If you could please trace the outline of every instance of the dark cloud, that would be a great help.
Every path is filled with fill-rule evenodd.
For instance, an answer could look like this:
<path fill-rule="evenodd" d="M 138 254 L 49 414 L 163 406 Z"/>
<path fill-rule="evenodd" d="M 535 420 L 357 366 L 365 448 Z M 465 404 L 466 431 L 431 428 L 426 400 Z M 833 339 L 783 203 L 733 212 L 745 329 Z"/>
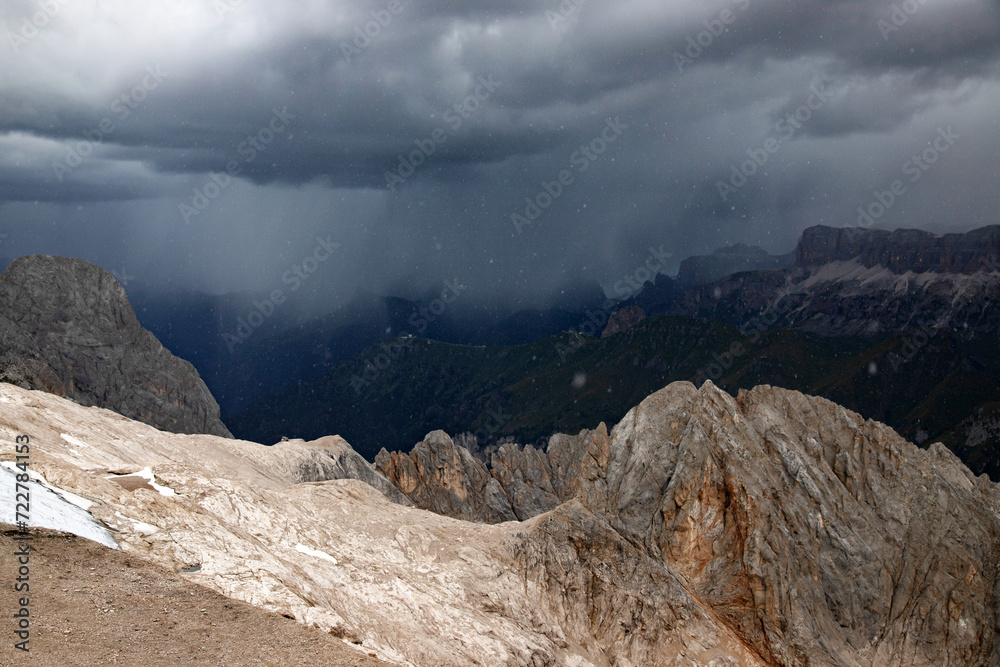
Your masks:
<path fill-rule="evenodd" d="M 734 242 L 756 243 L 776 252 L 787 251 L 804 226 L 852 224 L 855 208 L 899 174 L 905 161 L 943 126 L 954 126 L 963 138 L 879 224 L 962 229 L 996 222 L 996 106 L 999 96 L 1000 11 L 996 2 L 720 0 L 710 3 L 634 0 L 419 2 L 360 1 L 231 2 L 221 16 L 209 0 L 133 4 L 122 0 L 53 0 L 58 10 L 42 24 L 35 2 L 4 2 L 0 43 L 0 233 L 8 234 L 3 251 L 73 254 L 113 266 L 127 261 L 139 280 L 217 290 L 264 289 L 322 232 L 351 248 L 326 274 L 324 295 L 349 295 L 357 288 L 419 292 L 456 275 L 470 282 L 470 298 L 531 305 L 586 283 L 608 284 L 644 261 L 650 246 L 666 245 L 675 258 Z M 566 170 L 574 177 L 535 222 L 519 228 L 511 220 Z M 719 188 L 771 139 L 780 141 L 765 163 L 724 198 Z M 626 130 L 600 154 L 581 161 L 580 155 L 615 118 Z"/>

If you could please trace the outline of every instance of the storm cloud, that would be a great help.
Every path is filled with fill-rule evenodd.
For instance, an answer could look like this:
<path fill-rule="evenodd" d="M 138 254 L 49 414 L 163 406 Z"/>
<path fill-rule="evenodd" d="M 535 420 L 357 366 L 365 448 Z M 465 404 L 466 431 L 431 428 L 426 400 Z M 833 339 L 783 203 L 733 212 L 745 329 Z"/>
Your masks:
<path fill-rule="evenodd" d="M 269 289 L 323 237 L 341 244 L 340 254 L 316 272 L 314 294 L 330 308 L 360 289 L 412 297 L 456 277 L 468 285 L 470 300 L 527 306 L 542 304 L 588 284 L 610 285 L 643 264 L 651 248 L 665 247 L 675 259 L 741 241 L 785 253 L 808 225 L 856 225 L 858 210 L 898 179 L 907 187 L 875 224 L 952 232 L 998 222 L 997 156 L 1000 152 L 1000 4 L 965 0 L 792 1 L 514 0 L 293 0 L 274 4 L 258 0 L 16 0 L 0 7 L 0 235 L 0 257 L 36 252 L 82 257 L 156 287 L 187 287 L 213 292 Z M 958 138 L 912 181 L 905 165 L 931 147 L 942 130 Z"/>

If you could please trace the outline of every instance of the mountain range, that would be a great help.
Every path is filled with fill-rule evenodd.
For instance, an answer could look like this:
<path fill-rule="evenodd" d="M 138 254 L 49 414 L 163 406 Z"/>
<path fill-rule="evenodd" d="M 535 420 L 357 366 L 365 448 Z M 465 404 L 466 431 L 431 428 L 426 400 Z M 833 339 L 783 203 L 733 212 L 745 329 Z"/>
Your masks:
<path fill-rule="evenodd" d="M 238 440 L 221 424 L 218 405 L 192 365 L 174 356 L 140 325 L 118 279 L 85 261 L 45 256 L 20 257 L 0 277 L 0 491 L 11 498 L 19 482 L 31 492 L 30 526 L 73 533 L 96 543 L 92 569 L 113 572 L 106 586 L 128 588 L 118 549 L 150 565 L 136 570 L 160 591 L 182 580 L 300 622 L 341 640 L 360 664 L 612 667 L 644 664 L 724 667 L 997 665 L 999 661 L 1000 488 L 981 472 L 996 474 L 1000 367 L 993 324 L 995 229 L 955 237 L 814 228 L 803 234 L 792 266 L 756 268 L 688 287 L 661 274 L 629 299 L 563 313 L 577 321 L 569 330 L 512 345 L 467 344 L 410 336 L 383 339 L 327 370 L 265 397 L 229 419 Z M 246 338 L 304 341 L 345 332 L 338 324 L 273 320 Z M 248 304 L 233 296 L 221 312 L 204 300 L 200 330 L 163 318 L 192 344 Z M 438 324 L 450 336 L 504 336 L 456 315 Z M 77 664 L 81 649 L 45 641 L 47 665 Z M 369 308 L 397 323 L 413 304 L 371 298 Z M 275 365 L 290 383 L 306 369 L 291 351 Z M 142 647 L 120 642 L 115 659 L 150 662 Z M 145 603 L 134 593 L 116 603 L 130 612 Z M 0 504 L 0 524 L 15 523 L 13 504 Z M 694 273 L 709 281 L 719 262 L 710 260 Z M 31 437 L 30 464 L 23 462 L 25 435 Z M 541 313 L 539 331 L 558 320 Z M 228 635 L 253 632 L 230 622 Z M 50 550 L 51 533 L 35 536 Z"/>
<path fill-rule="evenodd" d="M 106 540 L 156 566 L 164 579 L 188 581 L 328 632 L 362 654 L 400 665 L 490 665 L 609 667 L 613 665 L 701 665 L 725 667 L 993 665 L 1000 659 L 995 593 L 1000 562 L 1000 486 L 975 476 L 940 443 L 920 450 L 886 427 L 826 400 L 764 385 L 732 396 L 707 382 L 699 388 L 680 381 L 647 396 L 610 429 L 601 424 L 576 436 L 556 436 L 543 450 L 504 447 L 494 455 L 491 471 L 442 432 L 431 433 L 411 454 L 379 455 L 380 474 L 336 436 L 310 442 L 291 440 L 271 447 L 213 436 L 172 434 L 46 393 L 0 384 L 0 461 L 14 465 L 14 433 L 31 433 L 33 488 L 51 487 L 51 508 L 83 506 Z M 51 646 L 53 664 L 75 664 L 73 643 Z M 13 476 L 0 466 L 0 487 Z M 143 664 L 141 647 L 131 661 Z"/>
<path fill-rule="evenodd" d="M 989 267 L 997 254 L 995 227 L 942 237 L 903 230 L 894 233 L 814 227 L 803 232 L 792 267 L 741 272 L 685 289 L 675 280 L 661 274 L 639 294 L 608 309 L 587 309 L 569 331 L 520 346 L 475 346 L 414 339 L 388 339 L 286 391 L 266 397 L 227 419 L 238 436 L 269 443 L 290 434 L 317 438 L 334 424 L 370 461 L 380 449 L 406 451 L 436 427 L 476 438 L 474 448 L 494 448 L 505 441 L 539 445 L 556 431 L 576 432 L 598 421 L 616 422 L 641 397 L 673 380 L 711 381 L 734 394 L 762 383 L 791 388 L 830 399 L 891 426 L 921 445 L 941 439 L 975 470 L 1000 480 L 1000 361 L 995 348 L 1000 325 L 1000 273 Z"/>
<path fill-rule="evenodd" d="M 628 300 L 598 300 L 596 290 L 556 308 L 515 313 L 491 311 L 467 304 L 424 319 L 421 303 L 360 292 L 341 312 L 312 320 L 292 307 L 267 319 L 231 352 L 225 336 L 260 302 L 251 297 L 138 293 L 136 312 L 157 338 L 129 319 L 131 308 L 115 278 L 83 262 L 34 257 L 13 262 L 2 283 L 9 305 L 3 377 L 24 387 L 44 388 L 91 405 L 102 405 L 172 431 L 228 433 L 270 444 L 284 437 L 319 438 L 336 429 L 371 462 L 381 449 L 406 452 L 432 430 L 445 428 L 473 450 L 494 450 L 505 442 L 540 445 L 556 431 L 576 432 L 598 421 L 615 422 L 642 397 L 671 381 L 713 382 L 732 393 L 764 383 L 821 395 L 889 425 L 917 444 L 943 441 L 976 472 L 1000 479 L 1000 368 L 995 350 L 1000 318 L 995 304 L 1000 282 L 997 227 L 940 236 L 913 230 L 885 231 L 815 227 L 806 230 L 791 256 L 775 256 L 741 246 L 685 260 L 678 280 L 659 274 Z M 97 325 L 87 335 L 53 321 L 82 321 L 91 316 Z M 161 366 L 164 379 L 140 391 L 135 383 Z M 747 262 L 765 266 L 694 285 Z M 205 380 L 155 341 L 161 336 L 175 353 L 193 361 Z M 131 357 L 112 362 L 118 374 L 106 378 L 96 366 L 119 358 L 127 348 Z M 413 330 L 413 321 L 423 325 L 423 336 L 391 337 Z M 213 394 L 230 410 L 220 420 Z M 18 304 L 33 304 L 34 316 L 18 311 Z M 64 294 L 43 302 L 30 294 Z"/>

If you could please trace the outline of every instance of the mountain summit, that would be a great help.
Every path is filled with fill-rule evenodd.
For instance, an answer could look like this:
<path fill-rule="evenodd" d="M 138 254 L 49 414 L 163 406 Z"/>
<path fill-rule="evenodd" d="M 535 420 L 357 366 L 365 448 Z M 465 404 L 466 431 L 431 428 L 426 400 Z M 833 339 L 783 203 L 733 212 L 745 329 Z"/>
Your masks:
<path fill-rule="evenodd" d="M 881 266 L 889 269 L 895 274 L 928 272 L 969 274 L 981 271 L 995 271 L 1000 263 L 1000 224 L 973 229 L 966 233 L 954 233 L 939 235 L 916 229 L 898 229 L 893 231 L 815 226 L 805 229 L 794 253 L 798 266 L 815 266 L 837 261 L 859 260 L 865 267 Z"/>
<path fill-rule="evenodd" d="M 169 432 L 202 433 L 232 437 L 220 418 L 220 408 L 192 365 L 168 352 L 151 333 L 141 327 L 120 283 L 109 273 L 84 260 L 32 254 L 13 261 L 0 278 L 0 380 L 31 389 L 39 389 L 67 397 L 83 405 L 104 407 Z"/>

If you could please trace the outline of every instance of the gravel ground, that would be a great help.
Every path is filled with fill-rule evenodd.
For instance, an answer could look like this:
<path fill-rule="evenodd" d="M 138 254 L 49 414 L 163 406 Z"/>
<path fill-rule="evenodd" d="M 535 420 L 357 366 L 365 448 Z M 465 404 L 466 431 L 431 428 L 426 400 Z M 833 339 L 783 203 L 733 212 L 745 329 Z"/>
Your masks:
<path fill-rule="evenodd" d="M 17 565 L 15 533 L 12 526 L 0 524 L 0 665 L 20 665 L 68 667 L 116 664 L 173 667 L 178 665 L 372 667 L 388 665 L 330 635 L 216 593 L 143 561 L 140 557 L 109 549 L 83 538 L 47 530 L 34 529 L 30 558 L 30 654 L 14 649 L 14 613 L 19 609 L 18 598 L 26 594 L 14 592 Z"/>

